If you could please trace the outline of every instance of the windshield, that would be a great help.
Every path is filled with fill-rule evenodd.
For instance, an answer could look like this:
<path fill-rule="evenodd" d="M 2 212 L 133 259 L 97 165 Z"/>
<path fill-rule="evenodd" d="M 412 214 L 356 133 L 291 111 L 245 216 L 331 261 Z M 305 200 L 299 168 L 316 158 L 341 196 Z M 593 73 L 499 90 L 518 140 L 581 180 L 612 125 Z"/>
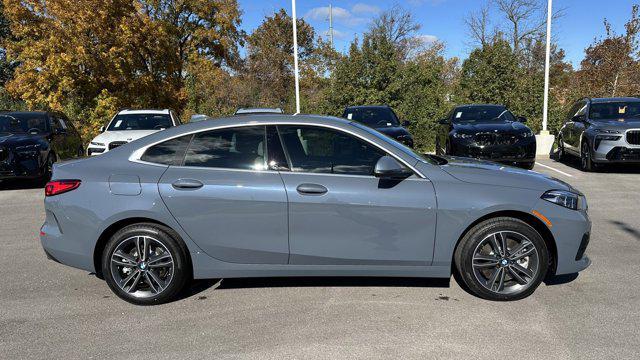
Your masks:
<path fill-rule="evenodd" d="M 470 106 L 466 107 L 460 107 L 455 109 L 453 115 L 453 123 L 478 123 L 501 122 L 515 122 L 516 120 L 514 116 L 506 108 L 498 106 Z"/>
<path fill-rule="evenodd" d="M 382 140 L 400 151 L 418 160 L 428 163 L 436 165 L 439 163 L 435 160 L 429 156 L 416 153 L 412 149 L 397 141 L 392 138 L 385 135 L 366 126 L 354 122 L 352 125 L 364 130 L 373 135 L 377 138 Z"/>
<path fill-rule="evenodd" d="M 38 134 L 47 132 L 46 119 L 46 115 L 34 113 L 32 114 L 24 113 L 26 114 L 0 114 L 0 132 L 5 133 L 19 133 L 23 134 L 27 133 Z"/>
<path fill-rule="evenodd" d="M 378 108 L 347 108 L 343 117 L 360 123 L 373 128 L 394 127 L 399 126 L 399 122 L 395 114 L 391 109 L 384 107 Z"/>
<path fill-rule="evenodd" d="M 591 104 L 589 118 L 593 120 L 614 120 L 634 118 L 640 118 L 640 102 L 608 102 L 606 103 L 595 103 Z"/>
<path fill-rule="evenodd" d="M 160 130 L 172 127 L 171 117 L 167 114 L 121 114 L 116 116 L 111 122 L 107 130 L 110 131 L 137 130 Z"/>

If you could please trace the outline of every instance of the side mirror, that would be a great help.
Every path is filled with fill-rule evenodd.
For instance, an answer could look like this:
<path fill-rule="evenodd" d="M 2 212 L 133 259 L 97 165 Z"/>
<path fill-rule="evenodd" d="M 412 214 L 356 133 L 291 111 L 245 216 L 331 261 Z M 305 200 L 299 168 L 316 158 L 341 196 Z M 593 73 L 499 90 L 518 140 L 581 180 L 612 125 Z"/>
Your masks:
<path fill-rule="evenodd" d="M 441 119 L 437 122 L 441 125 L 449 125 L 450 123 L 449 119 Z"/>
<path fill-rule="evenodd" d="M 402 125 L 403 127 L 407 127 L 411 125 L 411 122 L 407 120 L 403 120 L 405 121 L 402 121 Z"/>
<path fill-rule="evenodd" d="M 526 123 L 527 122 L 527 118 L 522 116 L 519 116 L 517 119 L 518 121 L 522 123 Z"/>
<path fill-rule="evenodd" d="M 572 119 L 572 121 L 577 122 L 581 122 L 585 121 L 585 115 L 575 115 Z"/>
<path fill-rule="evenodd" d="M 101 126 L 99 130 L 101 133 L 105 131 L 105 129 L 106 131 L 105 126 Z"/>
<path fill-rule="evenodd" d="M 377 162 L 375 166 L 374 175 L 377 177 L 382 178 L 403 179 L 413 175 L 413 172 L 402 165 L 395 159 L 390 156 L 382 156 Z"/>

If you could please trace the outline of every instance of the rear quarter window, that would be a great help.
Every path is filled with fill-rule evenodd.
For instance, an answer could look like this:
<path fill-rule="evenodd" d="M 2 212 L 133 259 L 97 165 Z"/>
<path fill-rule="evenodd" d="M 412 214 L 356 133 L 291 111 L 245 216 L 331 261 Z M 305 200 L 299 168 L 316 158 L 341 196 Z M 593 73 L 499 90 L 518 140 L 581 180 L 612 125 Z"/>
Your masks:
<path fill-rule="evenodd" d="M 186 150 L 191 140 L 192 135 L 187 135 L 176 138 L 154 145 L 147 149 L 141 158 L 142 161 L 159 164 L 168 165 L 181 165 L 183 161 Z"/>

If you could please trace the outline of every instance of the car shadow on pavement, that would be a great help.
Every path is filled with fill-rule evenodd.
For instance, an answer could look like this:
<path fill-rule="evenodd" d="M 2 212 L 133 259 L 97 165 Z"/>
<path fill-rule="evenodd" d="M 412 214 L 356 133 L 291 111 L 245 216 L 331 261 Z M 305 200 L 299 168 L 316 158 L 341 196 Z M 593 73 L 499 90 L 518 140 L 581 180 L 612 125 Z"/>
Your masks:
<path fill-rule="evenodd" d="M 44 188 L 44 184 L 40 181 L 32 180 L 0 180 L 0 191 L 11 190 L 22 190 Z"/>
<path fill-rule="evenodd" d="M 444 288 L 450 286 L 450 279 L 446 278 L 442 279 L 438 278 L 415 278 L 393 277 L 274 277 L 272 278 L 245 278 L 223 279 L 217 289 L 222 290 L 228 289 L 251 288 L 286 287 L 429 287 Z"/>
<path fill-rule="evenodd" d="M 615 225 L 623 231 L 629 234 L 635 238 L 636 240 L 640 241 L 640 231 L 634 228 L 628 224 L 624 222 L 615 220 L 610 220 L 609 222 L 614 225 Z"/>
<path fill-rule="evenodd" d="M 549 275 L 543 282 L 548 286 L 561 285 L 566 284 L 572 282 L 578 278 L 579 274 L 580 273 L 571 273 L 573 274 L 555 275 Z"/>
<path fill-rule="evenodd" d="M 624 164 L 616 163 L 614 164 L 606 164 L 599 167 L 593 172 L 600 173 L 607 173 L 630 174 L 640 174 L 640 165 L 636 164 Z M 569 155 L 564 157 L 562 161 L 557 159 L 557 153 L 553 153 L 550 157 L 551 160 L 572 168 L 579 171 L 583 171 L 581 169 L 580 159 L 576 156 Z"/>

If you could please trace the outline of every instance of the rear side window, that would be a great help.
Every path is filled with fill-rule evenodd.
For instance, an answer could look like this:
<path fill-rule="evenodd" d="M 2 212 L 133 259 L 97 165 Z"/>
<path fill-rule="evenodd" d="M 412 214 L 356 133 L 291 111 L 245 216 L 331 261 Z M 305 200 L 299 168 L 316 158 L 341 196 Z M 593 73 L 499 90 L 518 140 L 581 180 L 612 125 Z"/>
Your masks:
<path fill-rule="evenodd" d="M 262 170 L 266 169 L 265 149 L 265 126 L 247 126 L 243 127 L 215 130 L 196 134 L 187 151 L 185 158 L 184 165 L 190 166 L 220 168 L 254 170 Z"/>
<path fill-rule="evenodd" d="M 155 145 L 147 149 L 141 158 L 142 161 L 167 165 L 181 165 L 188 145 L 193 135 L 186 135 L 181 137 L 175 138 Z"/>
<path fill-rule="evenodd" d="M 293 171 L 302 172 L 323 173 L 357 175 L 372 175 L 375 165 L 379 158 L 385 155 L 383 151 L 364 141 L 345 133 L 330 129 L 310 126 L 278 126 L 285 148 L 290 159 Z"/>

